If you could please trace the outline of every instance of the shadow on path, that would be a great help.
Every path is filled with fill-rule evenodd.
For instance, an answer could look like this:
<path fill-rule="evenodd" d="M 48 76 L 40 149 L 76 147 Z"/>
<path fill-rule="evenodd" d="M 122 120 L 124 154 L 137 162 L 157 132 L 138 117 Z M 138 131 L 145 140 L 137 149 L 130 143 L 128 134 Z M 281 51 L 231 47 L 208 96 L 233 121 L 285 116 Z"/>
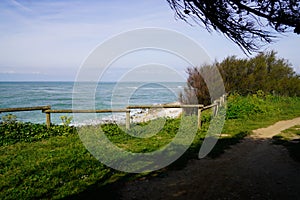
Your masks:
<path fill-rule="evenodd" d="M 253 138 L 247 137 L 242 142 L 235 145 L 219 157 L 215 159 L 207 158 L 199 160 L 190 160 L 185 168 L 177 171 L 173 170 L 166 172 L 165 177 L 161 178 L 154 178 L 129 182 L 119 189 L 119 198 L 122 199 L 196 199 L 289 199 L 300 199 L 300 163 L 296 162 L 290 158 L 287 150 L 282 146 L 272 144 L 272 139 Z"/>
<path fill-rule="evenodd" d="M 99 186 L 102 184 L 95 184 L 85 191 L 66 199 L 121 199 L 126 200 L 143 199 L 143 200 L 174 199 L 194 200 L 205 199 L 300 199 L 300 162 L 297 162 L 290 157 L 287 149 L 281 145 L 274 145 L 271 137 L 281 131 L 300 122 L 300 117 L 293 120 L 279 122 L 267 128 L 254 130 L 253 134 L 242 139 L 246 133 L 242 133 L 233 138 L 228 138 L 219 139 L 218 144 L 211 156 L 200 160 L 190 158 L 190 156 L 181 158 L 177 163 L 168 167 L 168 170 L 163 170 L 155 176 L 146 176 L 137 180 L 129 181 L 133 174 L 129 174 L 116 183 L 110 184 L 104 187 Z M 230 149 L 226 149 L 229 145 Z M 210 158 L 218 156 L 217 158 Z"/>

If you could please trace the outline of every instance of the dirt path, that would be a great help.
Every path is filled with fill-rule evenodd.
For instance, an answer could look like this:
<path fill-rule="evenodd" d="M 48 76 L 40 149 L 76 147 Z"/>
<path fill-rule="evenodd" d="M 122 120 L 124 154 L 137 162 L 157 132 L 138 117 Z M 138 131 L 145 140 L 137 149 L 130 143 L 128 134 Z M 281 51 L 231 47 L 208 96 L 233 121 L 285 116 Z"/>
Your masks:
<path fill-rule="evenodd" d="M 253 135 L 245 138 L 244 140 L 225 152 L 222 156 L 216 159 L 205 158 L 200 160 L 190 160 L 185 168 L 178 170 L 172 170 L 165 172 L 162 176 L 149 179 L 139 180 L 125 183 L 118 191 L 120 198 L 125 200 L 142 199 L 189 199 L 187 200 L 200 199 L 300 199 L 300 164 L 289 157 L 287 150 L 283 146 L 271 144 L 271 137 L 277 134 L 281 131 L 300 123 L 300 117 L 292 120 L 284 121 L 279 122 L 267 128 L 259 129 L 253 131 Z"/>
<path fill-rule="evenodd" d="M 251 135 L 251 137 L 256 138 L 271 138 L 276 135 L 280 133 L 280 132 L 289 128 L 296 125 L 300 125 L 300 117 L 290 120 L 280 121 L 266 128 L 262 128 L 255 130 L 253 130 L 253 135 Z"/>

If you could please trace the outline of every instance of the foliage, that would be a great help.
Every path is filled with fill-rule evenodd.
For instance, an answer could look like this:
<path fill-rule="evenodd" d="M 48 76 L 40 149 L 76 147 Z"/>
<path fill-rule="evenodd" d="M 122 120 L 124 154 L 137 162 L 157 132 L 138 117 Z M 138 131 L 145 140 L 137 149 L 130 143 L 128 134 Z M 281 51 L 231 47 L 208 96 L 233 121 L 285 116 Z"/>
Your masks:
<path fill-rule="evenodd" d="M 201 68 L 195 68 L 197 67 L 189 68 L 187 69 L 188 77 L 187 84 L 187 88 L 185 88 L 184 93 L 185 91 L 185 95 L 181 94 L 180 97 L 180 102 L 187 104 L 198 104 L 198 102 L 200 102 L 205 105 L 209 105 L 211 103 L 210 96 L 208 89 L 205 83 L 204 76 L 202 75 L 204 70 L 208 67 L 211 67 L 209 66 L 204 66 Z"/>
<path fill-rule="evenodd" d="M 60 120 L 61 119 L 64 126 L 69 126 L 73 118 L 72 116 L 68 117 L 69 116 L 60 116 Z"/>
<path fill-rule="evenodd" d="M 300 114 L 300 111 L 293 111 L 289 109 L 292 107 L 297 107 L 300 103 L 300 97 L 290 97 L 276 96 L 264 93 L 264 92 L 260 90 L 255 94 L 250 94 L 246 96 L 242 96 L 237 93 L 232 94 L 228 97 L 226 117 L 228 119 L 254 119 L 258 116 L 270 116 L 274 117 L 277 115 L 289 115 L 293 113 Z"/>
<path fill-rule="evenodd" d="M 12 124 L 16 122 L 17 120 L 17 116 L 12 114 L 8 114 L 4 116 L 2 116 L 2 123 L 5 124 Z"/>
<path fill-rule="evenodd" d="M 28 122 L 17 122 L 9 123 L 3 122 L 1 123 L 0 124 L 0 146 L 6 145 L 10 145 L 19 142 L 31 142 L 36 141 L 54 136 L 59 136 L 71 134 L 75 133 L 75 128 L 70 126 L 50 125 L 52 126 L 48 129 L 46 125 L 44 124 L 35 124 Z"/>
<path fill-rule="evenodd" d="M 252 58 L 246 59 L 239 59 L 234 56 L 228 57 L 221 62 L 216 62 L 211 65 L 205 65 L 201 67 L 191 67 L 187 69 L 188 76 L 187 85 L 179 100 L 184 103 L 197 103 L 206 105 L 215 99 L 222 95 L 221 90 L 223 88 L 222 84 L 216 77 L 216 72 L 221 74 L 226 92 L 233 94 L 237 93 L 244 96 L 250 94 L 254 94 L 258 91 L 268 94 L 284 96 L 300 96 L 300 76 L 295 73 L 289 63 L 283 59 L 277 58 L 276 52 L 272 51 L 271 52 L 261 53 Z M 211 89 L 210 87 L 208 91 L 207 85 L 209 81 Z"/>
<path fill-rule="evenodd" d="M 233 94 L 228 97 L 228 102 L 227 119 L 236 119 L 241 118 L 239 119 L 251 118 L 256 117 L 257 114 L 264 114 L 268 112 L 268 110 L 272 108 L 268 107 L 268 103 L 263 98 L 259 97 L 256 95 L 249 95 L 245 97 L 243 97 L 238 94 Z"/>
<path fill-rule="evenodd" d="M 225 59 L 222 62 L 214 64 L 218 67 L 224 81 L 225 87 L 227 92 L 237 92 L 240 94 L 244 95 L 256 93 L 256 91 L 261 90 L 267 94 L 273 94 L 289 96 L 300 96 L 300 76 L 296 74 L 290 64 L 286 60 L 276 57 L 276 52 L 272 51 L 271 52 L 261 53 L 254 57 L 249 59 L 239 59 L 233 56 L 229 57 Z"/>
<path fill-rule="evenodd" d="M 225 0 L 167 0 L 170 6 L 179 18 L 187 22 L 190 17 L 195 23 L 204 24 L 208 31 L 215 30 L 223 33 L 227 37 L 237 44 L 245 52 L 257 51 L 261 45 L 273 41 L 275 33 L 271 31 L 270 27 L 277 32 L 286 32 L 293 28 L 295 33 L 300 34 L 300 5 L 298 1 L 290 0 L 250 0 L 252 1 L 240 0 L 231 1 Z"/>
<path fill-rule="evenodd" d="M 183 156 L 174 163 L 166 168 L 152 173 L 138 174 L 130 174 L 118 171 L 105 166 L 93 157 L 85 148 L 77 134 L 70 134 L 70 132 L 61 136 L 48 135 L 43 139 L 32 142 L 24 137 L 15 141 L 0 147 L 0 190 L 2 199 L 59 199 L 63 198 L 76 199 L 90 199 L 101 196 L 107 195 L 114 196 L 114 184 L 144 176 L 156 176 L 168 169 L 177 169 L 185 166 L 188 160 L 197 158 L 197 156 L 203 140 L 207 132 L 211 118 L 211 110 L 207 110 L 202 113 L 202 128 L 198 131 L 194 140 L 191 146 Z M 228 96 L 228 105 L 235 103 L 245 105 L 249 102 L 251 104 L 258 105 L 260 109 L 248 110 L 254 115 L 234 115 L 235 110 L 227 109 L 227 114 L 235 116 L 227 119 L 222 132 L 228 136 L 222 137 L 218 140 L 217 144 L 209 156 L 215 157 L 221 154 L 225 149 L 239 141 L 252 130 L 270 125 L 279 120 L 294 118 L 296 116 L 300 116 L 300 98 L 294 97 L 284 97 L 269 95 L 259 92 L 255 94 L 246 96 L 236 94 Z M 175 135 L 180 125 L 181 119 L 164 119 L 165 124 L 156 135 L 145 139 L 133 137 L 123 131 L 123 127 L 119 127 L 115 124 L 100 125 L 102 129 L 110 140 L 121 148 L 134 152 L 150 152 L 169 143 Z M 41 133 L 47 133 L 45 125 L 40 125 L 14 122 L 15 129 L 10 133 L 7 125 L 1 124 L 1 130 L 7 130 L 7 134 L 16 135 L 16 127 L 19 132 L 31 129 Z M 158 130 L 154 127 L 163 119 L 160 119 L 149 122 L 140 124 L 141 129 L 136 124 L 132 124 L 131 134 L 137 134 L 146 131 L 152 132 Z M 53 126 L 54 129 L 64 130 L 65 126 Z M 194 126 L 196 124 L 189 123 L 185 127 Z"/>
<path fill-rule="evenodd" d="M 215 66 L 205 65 L 200 68 L 196 67 L 191 67 L 187 69 L 188 77 L 187 81 L 187 85 L 184 89 L 184 92 L 179 95 L 179 101 L 184 104 L 197 104 L 210 105 L 213 101 L 217 99 L 225 93 L 225 89 L 223 85 L 222 78 L 219 72 Z M 196 115 L 197 109 L 194 112 Z"/>

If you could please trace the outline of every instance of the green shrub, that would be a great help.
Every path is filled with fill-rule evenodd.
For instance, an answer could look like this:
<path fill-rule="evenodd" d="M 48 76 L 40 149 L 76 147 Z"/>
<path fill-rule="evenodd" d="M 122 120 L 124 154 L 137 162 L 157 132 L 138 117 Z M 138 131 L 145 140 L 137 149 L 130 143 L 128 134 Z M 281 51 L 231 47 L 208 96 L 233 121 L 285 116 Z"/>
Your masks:
<path fill-rule="evenodd" d="M 71 115 L 70 117 L 63 115 L 65 116 L 60 116 L 60 120 L 61 119 L 64 126 L 69 126 L 70 125 L 73 118 Z"/>
<path fill-rule="evenodd" d="M 235 119 L 242 118 L 240 119 L 248 118 L 252 118 L 258 115 L 259 114 L 263 114 L 268 112 L 268 109 L 271 109 L 268 105 L 264 95 L 263 95 L 262 91 L 258 91 L 257 94 L 249 95 L 245 97 L 240 95 L 236 93 L 229 96 L 228 99 L 228 109 L 226 115 L 227 115 L 227 119 Z"/>
<path fill-rule="evenodd" d="M 12 114 L 8 114 L 4 116 L 2 116 L 2 123 L 7 124 L 12 124 L 17 122 L 17 116 Z"/>
<path fill-rule="evenodd" d="M 53 125 L 48 129 L 46 125 L 44 124 L 35 124 L 28 122 L 17 122 L 15 121 L 14 123 L 10 123 L 4 122 L 0 123 L 0 146 L 14 144 L 18 142 L 31 142 L 36 141 L 54 136 L 62 136 L 70 134 L 72 134 L 75 132 L 75 128 L 70 126 Z"/>

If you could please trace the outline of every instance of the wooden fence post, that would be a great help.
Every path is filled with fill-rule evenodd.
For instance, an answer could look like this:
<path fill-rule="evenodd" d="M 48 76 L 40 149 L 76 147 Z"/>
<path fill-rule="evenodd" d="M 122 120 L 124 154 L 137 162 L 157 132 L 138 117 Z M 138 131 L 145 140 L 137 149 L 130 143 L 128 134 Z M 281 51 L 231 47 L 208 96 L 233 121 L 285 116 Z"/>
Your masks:
<path fill-rule="evenodd" d="M 201 114 L 202 110 L 199 106 L 198 111 L 198 129 L 202 128 L 201 127 Z"/>
<path fill-rule="evenodd" d="M 220 98 L 220 106 L 223 106 L 224 102 L 224 98 L 223 94 Z"/>
<path fill-rule="evenodd" d="M 129 110 L 127 111 L 126 112 L 126 123 L 125 121 L 126 125 L 126 129 L 129 130 L 130 128 L 130 110 Z"/>
<path fill-rule="evenodd" d="M 214 104 L 216 105 L 214 106 L 213 115 L 216 116 L 218 112 L 218 103 L 215 99 Z"/>
<path fill-rule="evenodd" d="M 50 112 L 46 112 L 46 123 L 48 130 L 50 128 L 51 124 L 51 117 Z"/>
<path fill-rule="evenodd" d="M 48 129 L 50 128 L 51 124 L 51 119 L 50 112 L 46 112 L 47 110 L 51 110 L 51 106 L 49 105 L 47 106 L 45 106 L 42 110 L 43 113 L 46 113 L 46 125 Z"/>

